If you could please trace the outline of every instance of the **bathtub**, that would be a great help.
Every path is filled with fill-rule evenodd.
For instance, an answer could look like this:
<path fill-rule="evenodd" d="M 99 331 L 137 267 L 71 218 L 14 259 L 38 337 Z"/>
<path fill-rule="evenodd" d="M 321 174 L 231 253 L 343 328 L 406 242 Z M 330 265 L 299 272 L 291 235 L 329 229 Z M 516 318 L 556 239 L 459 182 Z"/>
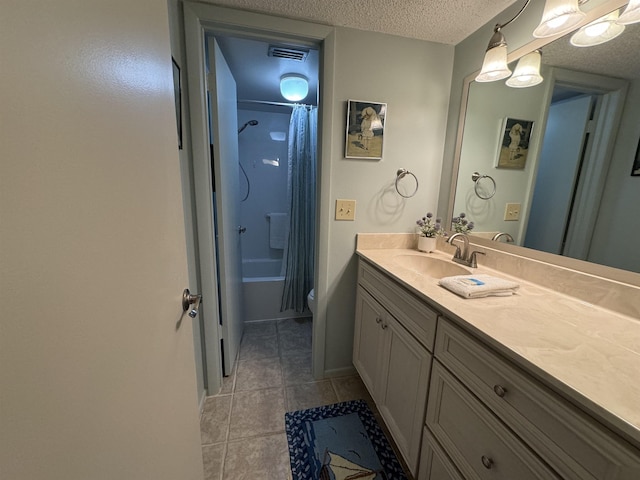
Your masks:
<path fill-rule="evenodd" d="M 258 321 L 307 317 L 311 315 L 306 309 L 304 313 L 297 313 L 291 309 L 280 313 L 281 298 L 284 287 L 284 277 L 280 275 L 282 259 L 242 259 L 242 277 L 244 299 L 245 321 Z"/>

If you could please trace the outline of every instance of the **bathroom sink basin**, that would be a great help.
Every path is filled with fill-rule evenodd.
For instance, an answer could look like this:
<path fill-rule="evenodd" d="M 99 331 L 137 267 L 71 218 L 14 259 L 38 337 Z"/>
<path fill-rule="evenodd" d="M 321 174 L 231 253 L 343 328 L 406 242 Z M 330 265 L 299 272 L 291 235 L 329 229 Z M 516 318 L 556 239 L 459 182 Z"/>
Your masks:
<path fill-rule="evenodd" d="M 463 267 L 451 262 L 437 258 L 418 255 L 398 255 L 394 257 L 394 261 L 399 265 L 420 274 L 435 278 L 442 278 L 457 275 L 469 275 L 471 272 Z"/>

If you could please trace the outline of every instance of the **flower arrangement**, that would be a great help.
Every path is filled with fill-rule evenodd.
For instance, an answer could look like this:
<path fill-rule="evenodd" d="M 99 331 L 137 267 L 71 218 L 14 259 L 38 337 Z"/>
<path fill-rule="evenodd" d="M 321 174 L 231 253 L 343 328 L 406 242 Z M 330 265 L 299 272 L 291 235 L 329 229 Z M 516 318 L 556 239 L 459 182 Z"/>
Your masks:
<path fill-rule="evenodd" d="M 433 219 L 433 214 L 429 211 L 425 216 L 417 220 L 416 223 L 421 236 L 430 238 L 434 238 L 438 236 L 444 235 L 445 233 L 442 227 L 440 218 Z"/>
<path fill-rule="evenodd" d="M 474 227 L 474 222 L 470 221 L 466 218 L 466 214 L 463 212 L 458 215 L 460 216 L 452 218 L 452 229 L 457 233 L 469 233 Z"/>

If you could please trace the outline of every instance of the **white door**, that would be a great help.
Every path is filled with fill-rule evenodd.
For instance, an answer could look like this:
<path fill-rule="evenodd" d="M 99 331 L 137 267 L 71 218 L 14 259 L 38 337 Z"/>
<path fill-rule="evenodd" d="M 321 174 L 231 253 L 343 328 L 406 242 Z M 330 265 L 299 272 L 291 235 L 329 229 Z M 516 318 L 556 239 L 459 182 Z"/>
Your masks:
<path fill-rule="evenodd" d="M 556 254 L 562 254 L 567 225 L 571 212 L 572 201 L 583 155 L 583 149 L 592 102 L 592 96 L 584 96 L 552 105 L 550 108 L 536 180 L 536 184 L 529 216 L 524 246 Z"/>
<path fill-rule="evenodd" d="M 221 326 L 225 376 L 231 372 L 238 351 L 243 329 L 244 319 L 242 305 L 242 285 L 240 245 L 239 201 L 240 200 L 239 175 L 237 104 L 236 85 L 234 78 L 215 39 L 210 36 L 208 43 L 209 65 L 212 66 L 208 84 L 211 104 L 211 129 L 213 149 L 212 167 L 214 172 L 217 246 L 218 256 Z"/>
<path fill-rule="evenodd" d="M 181 295 L 187 284 L 184 219 L 176 131 L 171 56 L 166 2 L 114 0 L 58 0 L 53 7 L 46 2 L 5 2 L 0 20 L 1 65 L 0 87 L 2 159 L 0 163 L 0 303 L 2 307 L 0 345 L 0 477 L 8 479 L 201 480 L 203 476 L 193 350 L 192 319 L 182 314 Z"/>

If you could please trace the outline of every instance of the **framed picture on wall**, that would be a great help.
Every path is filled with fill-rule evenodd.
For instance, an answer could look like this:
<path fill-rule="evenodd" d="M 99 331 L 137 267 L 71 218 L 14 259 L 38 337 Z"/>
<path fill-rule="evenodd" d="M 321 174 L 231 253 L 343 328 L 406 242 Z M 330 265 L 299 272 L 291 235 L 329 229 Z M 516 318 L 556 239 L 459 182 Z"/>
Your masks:
<path fill-rule="evenodd" d="M 632 168 L 631 176 L 640 176 L 640 140 L 639 138 L 638 146 L 636 152 L 635 157 Z"/>
<path fill-rule="evenodd" d="M 374 159 L 382 159 L 383 146 L 384 140 L 384 132 L 387 108 L 387 104 L 383 103 L 354 100 L 348 100 L 347 105 L 346 137 L 345 158 Z"/>
<path fill-rule="evenodd" d="M 495 167 L 509 169 L 524 169 L 526 164 L 529 151 L 529 145 L 534 124 L 534 121 L 518 119 L 508 117 L 504 119 L 500 133 L 499 146 Z"/>
<path fill-rule="evenodd" d="M 174 97 L 176 113 L 177 130 L 178 146 L 179 150 L 183 148 L 182 141 L 182 123 L 181 100 L 181 86 L 180 67 L 172 56 L 173 73 L 174 91 Z"/>

